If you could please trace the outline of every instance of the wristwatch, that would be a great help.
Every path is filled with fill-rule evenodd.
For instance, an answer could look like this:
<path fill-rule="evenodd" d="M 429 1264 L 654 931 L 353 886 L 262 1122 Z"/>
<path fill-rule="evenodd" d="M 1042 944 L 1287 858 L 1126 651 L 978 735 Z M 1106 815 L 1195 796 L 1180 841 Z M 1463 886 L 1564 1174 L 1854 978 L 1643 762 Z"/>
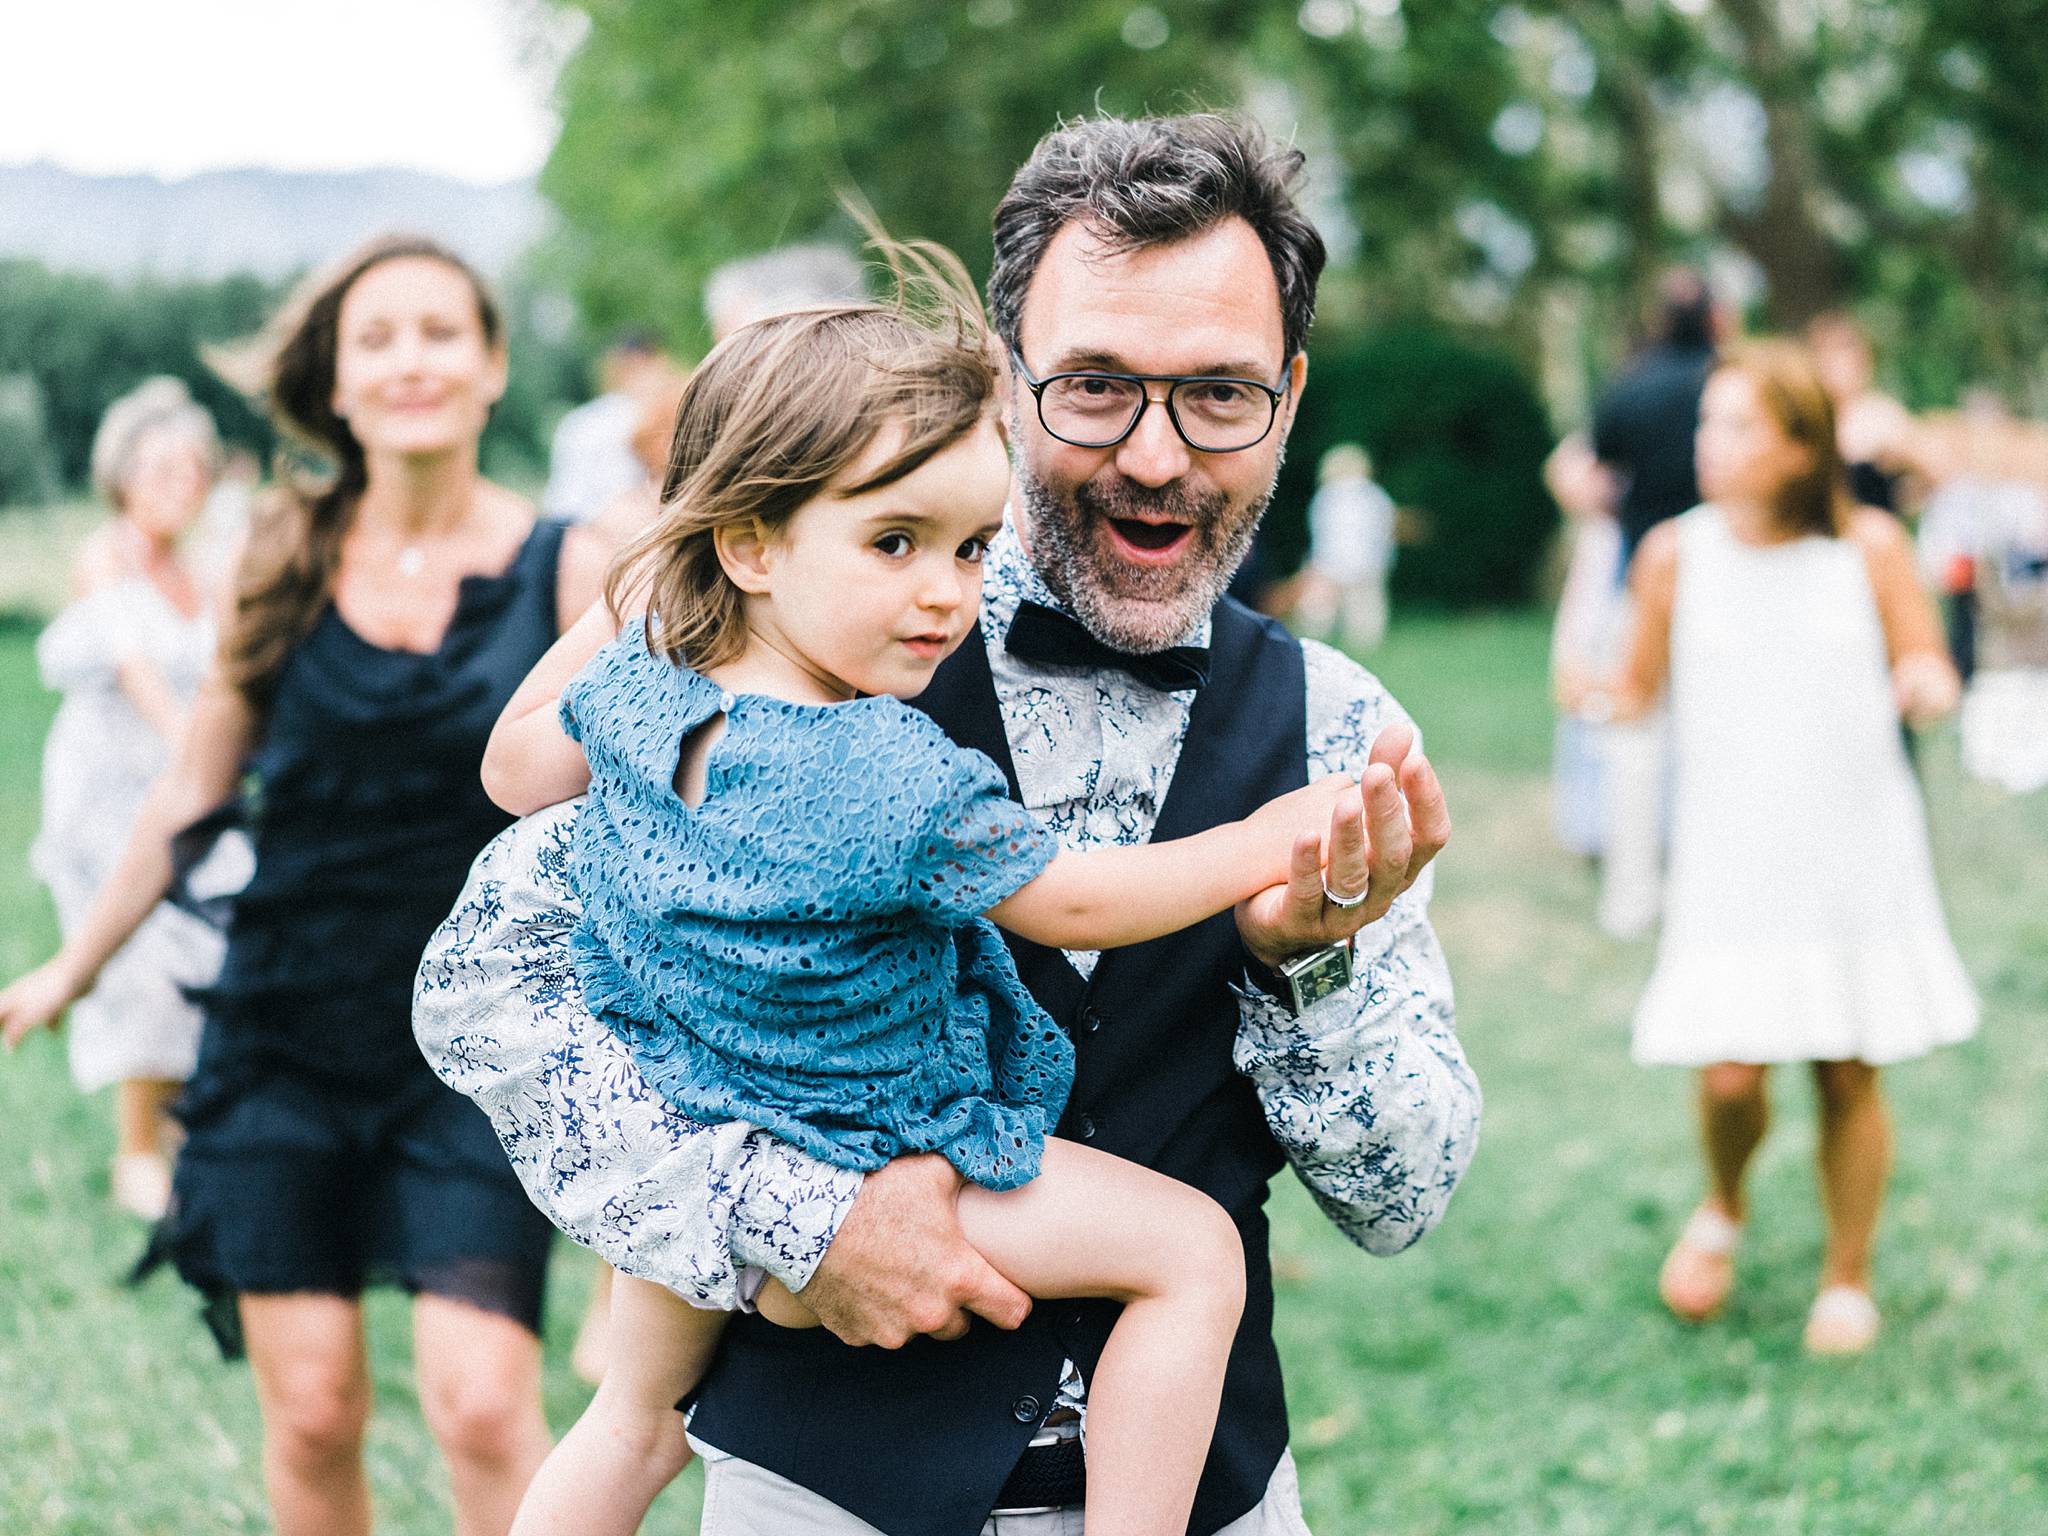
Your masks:
<path fill-rule="evenodd" d="M 1318 1002 L 1349 986 L 1354 976 L 1353 941 L 1347 939 L 1288 958 L 1275 968 L 1252 957 L 1247 959 L 1246 974 L 1251 985 L 1285 1007 L 1297 1018 Z"/>

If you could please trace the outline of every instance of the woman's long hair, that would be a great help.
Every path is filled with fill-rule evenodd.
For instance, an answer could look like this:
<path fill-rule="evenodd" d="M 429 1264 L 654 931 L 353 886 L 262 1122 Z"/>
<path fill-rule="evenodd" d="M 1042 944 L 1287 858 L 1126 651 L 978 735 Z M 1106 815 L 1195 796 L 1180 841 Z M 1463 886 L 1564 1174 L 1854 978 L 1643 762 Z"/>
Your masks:
<path fill-rule="evenodd" d="M 503 334 L 500 313 L 484 281 L 464 260 L 434 240 L 414 235 L 380 236 L 298 287 L 263 332 L 247 341 L 210 351 L 208 360 L 221 376 L 264 404 L 287 444 L 275 464 L 276 485 L 255 510 L 235 582 L 234 612 L 222 648 L 228 680 L 255 709 L 265 709 L 287 656 L 312 628 L 330 598 L 344 536 L 368 479 L 365 453 L 346 422 L 333 409 L 341 309 L 348 291 L 370 270 L 394 259 L 423 258 L 445 264 L 466 278 L 474 294 L 485 344 L 496 348 Z"/>
<path fill-rule="evenodd" d="M 1791 478 L 1780 488 L 1772 511 L 1780 527 L 1791 533 L 1838 538 L 1848 530 L 1851 509 L 1846 472 L 1838 446 L 1834 408 L 1811 353 L 1795 342 L 1776 338 L 1739 341 L 1722 349 L 1715 370 L 1734 369 L 1752 381 L 1764 409 L 1793 442 L 1808 452 L 1808 470 Z"/>

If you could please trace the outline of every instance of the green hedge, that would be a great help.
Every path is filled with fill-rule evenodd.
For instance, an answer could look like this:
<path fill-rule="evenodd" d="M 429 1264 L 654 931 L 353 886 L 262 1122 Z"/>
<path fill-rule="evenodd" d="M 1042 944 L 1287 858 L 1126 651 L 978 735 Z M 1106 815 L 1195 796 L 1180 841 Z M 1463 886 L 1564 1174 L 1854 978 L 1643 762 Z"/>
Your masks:
<path fill-rule="evenodd" d="M 1322 452 L 1341 441 L 1361 442 L 1372 455 L 1376 477 L 1403 510 L 1417 538 L 1399 549 L 1391 583 L 1396 597 L 1451 607 L 1512 606 L 1530 602 L 1558 517 L 1541 480 L 1541 467 L 1553 441 L 1545 412 L 1531 384 L 1507 355 L 1474 346 L 1443 330 L 1418 323 L 1378 329 L 1354 340 L 1319 335 L 1310 348 L 1310 374 L 1284 468 L 1267 547 L 1269 568 L 1283 572 L 1299 562 L 1306 543 L 1305 510 Z"/>

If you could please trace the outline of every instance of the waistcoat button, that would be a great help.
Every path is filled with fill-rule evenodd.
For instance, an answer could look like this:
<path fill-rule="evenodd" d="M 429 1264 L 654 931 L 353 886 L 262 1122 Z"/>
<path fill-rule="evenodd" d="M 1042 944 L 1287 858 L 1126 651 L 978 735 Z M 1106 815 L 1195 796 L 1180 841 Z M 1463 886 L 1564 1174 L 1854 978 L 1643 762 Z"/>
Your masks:
<path fill-rule="evenodd" d="M 1041 1416 L 1042 1406 L 1037 1397 L 1026 1395 L 1018 1398 L 1012 1405 L 1013 1416 L 1019 1423 L 1035 1424 Z"/>
<path fill-rule="evenodd" d="M 1091 1034 L 1101 1030 L 1104 1020 L 1093 1004 L 1083 1006 L 1080 1015 L 1080 1021 L 1084 1031 Z"/>
<path fill-rule="evenodd" d="M 1097 1133 L 1097 1127 L 1091 1115 L 1083 1114 L 1079 1120 L 1077 1128 L 1081 1139 L 1085 1141 L 1094 1139 Z"/>

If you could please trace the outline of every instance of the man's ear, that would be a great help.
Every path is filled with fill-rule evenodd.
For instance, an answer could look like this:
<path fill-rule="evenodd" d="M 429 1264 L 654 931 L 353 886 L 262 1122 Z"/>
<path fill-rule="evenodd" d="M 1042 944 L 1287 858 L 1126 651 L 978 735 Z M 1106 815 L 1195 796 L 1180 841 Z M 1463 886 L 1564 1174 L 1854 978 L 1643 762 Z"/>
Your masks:
<path fill-rule="evenodd" d="M 727 578 L 744 593 L 758 595 L 766 594 L 780 543 L 756 518 L 744 522 L 719 526 L 712 532 L 714 551 Z"/>
<path fill-rule="evenodd" d="M 1287 392 L 1282 404 L 1278 428 L 1280 441 L 1284 444 L 1291 430 L 1306 381 L 1307 371 L 1307 354 L 1303 351 L 1295 354 L 1288 366 Z"/>

